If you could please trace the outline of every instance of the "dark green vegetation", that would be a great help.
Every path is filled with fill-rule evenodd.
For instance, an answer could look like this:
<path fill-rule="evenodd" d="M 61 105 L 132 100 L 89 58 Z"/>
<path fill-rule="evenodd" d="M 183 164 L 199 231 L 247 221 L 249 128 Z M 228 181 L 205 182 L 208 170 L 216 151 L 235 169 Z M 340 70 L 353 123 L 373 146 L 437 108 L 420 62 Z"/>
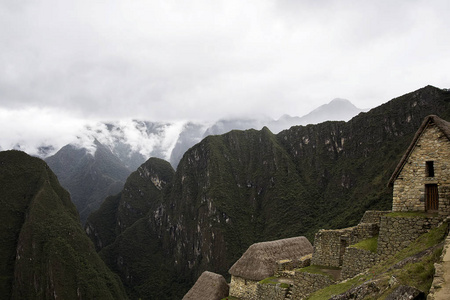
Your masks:
<path fill-rule="evenodd" d="M 125 292 L 119 278 L 107 268 L 96 252 L 93 244 L 86 236 L 79 223 L 79 217 L 67 191 L 61 187 L 55 175 L 43 161 L 18 151 L 0 152 L 0 218 L 0 284 L 0 294 L 3 299 L 48 299 L 57 297 L 61 299 L 126 299 Z"/>
<path fill-rule="evenodd" d="M 382 292 L 368 295 L 365 299 L 383 299 L 395 290 L 394 289 L 400 285 L 409 285 L 427 293 L 431 286 L 434 273 L 434 263 L 438 262 L 442 251 L 443 246 L 442 242 L 447 235 L 447 230 L 448 224 L 444 224 L 421 236 L 414 242 L 406 248 L 398 253 L 393 257 L 372 267 L 368 272 L 345 282 L 330 286 L 314 293 L 307 298 L 311 300 L 319 300 L 328 299 L 333 295 L 337 295 L 343 293 L 352 288 L 371 281 L 375 282 Z M 389 286 L 389 281 L 393 275 L 399 283 Z"/>
<path fill-rule="evenodd" d="M 164 187 L 171 183 L 175 172 L 170 164 L 162 159 L 154 158 L 150 158 L 128 177 L 123 190 L 119 194 L 106 198 L 99 209 L 90 215 L 86 224 L 86 231 L 95 244 L 98 251 L 114 242 L 117 236 L 141 218 L 146 216 L 149 211 L 155 211 L 162 201 Z"/>
<path fill-rule="evenodd" d="M 173 261 L 164 254 L 161 239 L 161 235 L 156 232 L 146 216 L 157 211 L 163 200 L 163 190 L 171 183 L 175 172 L 169 163 L 157 158 L 151 158 L 129 176 L 125 184 L 123 191 L 116 195 L 107 198 L 98 210 L 90 215 L 86 224 L 86 231 L 95 244 L 101 256 L 110 268 L 119 274 L 130 298 L 157 299 L 180 299 L 179 291 L 185 291 L 191 287 L 182 274 L 173 273 Z"/>
<path fill-rule="evenodd" d="M 326 122 L 318 125 L 298 126 L 274 135 L 266 127 L 261 130 L 233 131 L 223 135 L 209 136 L 185 153 L 171 182 L 161 192 L 161 196 L 141 197 L 139 201 L 148 200 L 149 214 L 130 227 L 132 220 L 121 231 L 118 216 L 126 202 L 116 197 L 109 198 L 91 221 L 97 224 L 93 229 L 98 231 L 113 230 L 97 236 L 106 238 L 108 246 L 101 251 L 108 265 L 120 275 L 130 295 L 138 295 L 144 299 L 180 299 L 203 271 L 207 270 L 225 275 L 230 267 L 252 243 L 302 235 L 306 235 L 312 241 L 314 233 L 321 228 L 341 228 L 356 225 L 366 210 L 386 210 L 391 208 L 392 190 L 386 186 L 390 176 L 426 115 L 435 114 L 450 121 L 450 93 L 427 85 L 427 87 L 395 99 L 368 112 L 359 115 L 348 122 Z M 130 178 L 123 192 L 136 194 L 154 184 L 147 181 L 148 185 Z M 163 288 L 171 293 L 163 297 L 158 289 Z M 103 229 L 99 228 L 112 222 L 116 225 Z M 133 211 L 131 206 L 122 212 Z"/>
<path fill-rule="evenodd" d="M 54 173 L 57 175 L 61 185 L 71 193 L 71 199 L 76 206 L 80 214 L 81 222 L 84 224 L 90 213 L 96 210 L 107 196 L 117 194 L 122 188 L 127 177 L 131 172 L 123 163 L 123 162 L 108 149 L 96 140 L 95 143 L 97 148 L 94 155 L 90 154 L 86 149 L 80 148 L 70 145 L 65 146 L 54 155 L 46 159 L 46 161 Z"/>

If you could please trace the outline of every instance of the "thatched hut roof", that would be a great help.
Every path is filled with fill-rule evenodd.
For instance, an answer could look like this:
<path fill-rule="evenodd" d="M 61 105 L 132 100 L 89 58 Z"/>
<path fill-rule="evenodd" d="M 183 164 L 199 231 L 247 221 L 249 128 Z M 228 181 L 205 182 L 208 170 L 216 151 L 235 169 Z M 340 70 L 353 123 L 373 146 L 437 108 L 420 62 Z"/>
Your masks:
<path fill-rule="evenodd" d="M 388 185 L 392 186 L 408 160 L 411 153 L 415 147 L 420 137 L 429 124 L 435 124 L 442 132 L 446 136 L 449 141 L 450 139 L 450 123 L 442 119 L 435 115 L 430 115 L 426 117 L 417 131 L 411 143 L 401 159 L 390 179 Z"/>
<path fill-rule="evenodd" d="M 207 271 L 204 271 L 198 279 L 194 285 L 183 298 L 183 300 L 219 300 L 224 298 L 228 296 L 229 291 L 229 287 L 226 281 L 223 276 L 218 274 Z"/>
<path fill-rule="evenodd" d="M 276 262 L 282 259 L 299 259 L 304 256 L 313 252 L 313 247 L 309 241 L 309 240 L 302 236 L 303 237 L 297 237 L 273 241 L 267 242 L 256 243 L 250 246 L 240 259 L 230 268 L 229 272 L 231 275 L 258 281 L 271 276 L 275 273 L 277 267 Z"/>

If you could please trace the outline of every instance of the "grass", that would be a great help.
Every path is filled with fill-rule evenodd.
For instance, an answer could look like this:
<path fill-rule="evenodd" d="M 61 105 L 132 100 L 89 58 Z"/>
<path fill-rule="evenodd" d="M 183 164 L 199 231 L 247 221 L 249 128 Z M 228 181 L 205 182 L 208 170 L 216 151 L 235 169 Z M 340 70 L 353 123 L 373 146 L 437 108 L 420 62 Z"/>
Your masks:
<path fill-rule="evenodd" d="M 432 253 L 421 258 L 414 262 L 405 264 L 404 266 L 395 268 L 394 265 L 410 257 L 438 244 L 446 238 L 448 225 L 444 224 L 419 237 L 416 241 L 389 259 L 374 266 L 367 272 L 344 282 L 329 286 L 323 289 L 317 291 L 309 296 L 307 300 L 316 300 L 329 299 L 331 296 L 340 294 L 367 281 L 376 279 L 380 281 L 378 284 L 384 292 L 380 295 L 376 295 L 374 299 L 383 299 L 392 292 L 396 285 L 388 289 L 388 284 L 389 280 L 392 276 L 396 277 L 400 284 L 412 286 L 427 293 L 431 286 L 434 273 L 434 263 L 438 261 L 442 251 L 442 247 L 437 247 Z"/>
<path fill-rule="evenodd" d="M 289 288 L 289 284 L 285 283 L 281 283 L 279 282 L 277 277 L 273 276 L 264 279 L 258 282 L 260 284 L 264 284 L 275 285 L 280 284 L 280 287 L 283 288 Z"/>
<path fill-rule="evenodd" d="M 374 253 L 378 250 L 377 249 L 378 236 L 373 237 L 368 239 L 366 239 L 356 244 L 349 246 L 356 248 L 370 251 Z"/>
<path fill-rule="evenodd" d="M 366 279 L 362 276 L 358 276 L 358 277 L 353 278 L 345 282 L 329 286 L 314 293 L 310 295 L 307 299 L 310 300 L 319 300 L 328 299 L 332 297 L 334 295 L 338 295 L 343 293 L 353 287 L 362 284 L 365 280 Z"/>
<path fill-rule="evenodd" d="M 416 211 L 418 212 L 392 212 L 386 215 L 388 217 L 406 217 L 404 218 L 421 217 L 425 218 L 428 217 L 434 217 L 439 215 L 436 213 L 432 213 L 422 212 Z"/>
<path fill-rule="evenodd" d="M 442 248 L 437 248 L 431 255 L 424 257 L 424 259 L 416 263 L 410 264 L 404 267 L 398 275 L 398 279 L 402 282 L 407 282 L 420 290 L 424 291 L 428 291 L 431 287 L 432 282 L 434 274 L 434 262 L 438 261 L 442 252 Z"/>
<path fill-rule="evenodd" d="M 334 280 L 333 276 L 330 274 L 325 272 L 324 269 L 337 270 L 341 269 L 340 268 L 334 267 L 324 266 L 312 265 L 307 267 L 299 269 L 299 271 L 304 272 L 326 276 Z"/>

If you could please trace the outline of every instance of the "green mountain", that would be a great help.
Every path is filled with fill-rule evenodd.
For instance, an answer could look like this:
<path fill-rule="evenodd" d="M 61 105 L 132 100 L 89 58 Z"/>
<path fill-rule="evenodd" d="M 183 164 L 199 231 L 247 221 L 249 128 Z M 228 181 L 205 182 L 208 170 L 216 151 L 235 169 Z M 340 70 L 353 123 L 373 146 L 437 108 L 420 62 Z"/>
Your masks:
<path fill-rule="evenodd" d="M 147 299 L 179 299 L 203 271 L 207 270 L 226 275 L 229 268 L 252 243 L 302 235 L 311 239 L 319 228 L 340 228 L 356 225 L 366 209 L 391 209 L 392 192 L 387 186 L 388 179 L 423 119 L 430 114 L 436 114 L 445 119 L 450 119 L 450 92 L 433 87 L 427 87 L 392 100 L 366 113 L 362 113 L 348 122 L 327 122 L 316 125 L 296 126 L 275 135 L 266 128 L 261 130 L 233 131 L 223 135 L 209 136 L 187 151 L 180 162 L 171 184 L 167 185 L 161 199 L 153 199 L 149 213 L 117 236 L 114 242 L 99 252 L 110 268 L 119 274 L 129 294 Z M 145 187 L 138 184 L 132 191 L 136 192 Z M 161 295 L 159 290 L 163 287 L 170 294 Z M 96 215 L 98 221 L 106 216 Z M 112 203 L 108 209 L 115 210 Z"/>
<path fill-rule="evenodd" d="M 99 250 L 114 242 L 117 236 L 141 218 L 145 217 L 149 211 L 154 211 L 162 201 L 163 194 L 163 190 L 172 180 L 175 172 L 169 162 L 156 158 L 150 158 L 129 176 L 122 191 L 117 195 L 106 198 L 99 209 L 90 215 L 85 226 L 87 234 L 95 244 L 97 249 Z"/>
<path fill-rule="evenodd" d="M 0 293 L 3 299 L 120 299 L 126 298 L 122 284 L 115 274 L 110 271 L 95 251 L 94 246 L 84 233 L 79 222 L 79 215 L 68 194 L 60 185 L 56 177 L 44 161 L 18 151 L 0 152 L 0 217 L 0 258 Z"/>
<path fill-rule="evenodd" d="M 124 163 L 107 148 L 99 142 L 95 141 L 96 150 L 94 154 L 89 153 L 87 149 L 83 148 L 78 148 L 72 145 L 66 145 L 54 155 L 46 159 L 46 162 L 57 176 L 62 186 L 70 192 L 72 200 L 76 206 L 80 214 L 81 222 L 84 224 L 89 214 L 99 208 L 102 202 L 107 196 L 116 194 L 122 190 L 125 181 L 131 172 L 125 167 Z"/>

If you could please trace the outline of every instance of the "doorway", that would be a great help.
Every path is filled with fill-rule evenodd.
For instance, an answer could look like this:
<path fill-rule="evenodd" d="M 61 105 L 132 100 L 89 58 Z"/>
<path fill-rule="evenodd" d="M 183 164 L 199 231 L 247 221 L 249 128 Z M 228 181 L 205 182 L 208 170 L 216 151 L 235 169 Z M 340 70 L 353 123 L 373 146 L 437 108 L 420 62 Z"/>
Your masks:
<path fill-rule="evenodd" d="M 437 184 L 426 184 L 425 187 L 425 191 L 426 201 L 425 206 L 426 211 L 436 211 L 438 210 L 439 200 L 438 188 Z"/>
<path fill-rule="evenodd" d="M 345 239 L 341 238 L 340 244 L 339 261 L 339 266 L 342 266 L 343 264 L 343 260 L 346 247 L 348 247 L 348 241 Z"/>

